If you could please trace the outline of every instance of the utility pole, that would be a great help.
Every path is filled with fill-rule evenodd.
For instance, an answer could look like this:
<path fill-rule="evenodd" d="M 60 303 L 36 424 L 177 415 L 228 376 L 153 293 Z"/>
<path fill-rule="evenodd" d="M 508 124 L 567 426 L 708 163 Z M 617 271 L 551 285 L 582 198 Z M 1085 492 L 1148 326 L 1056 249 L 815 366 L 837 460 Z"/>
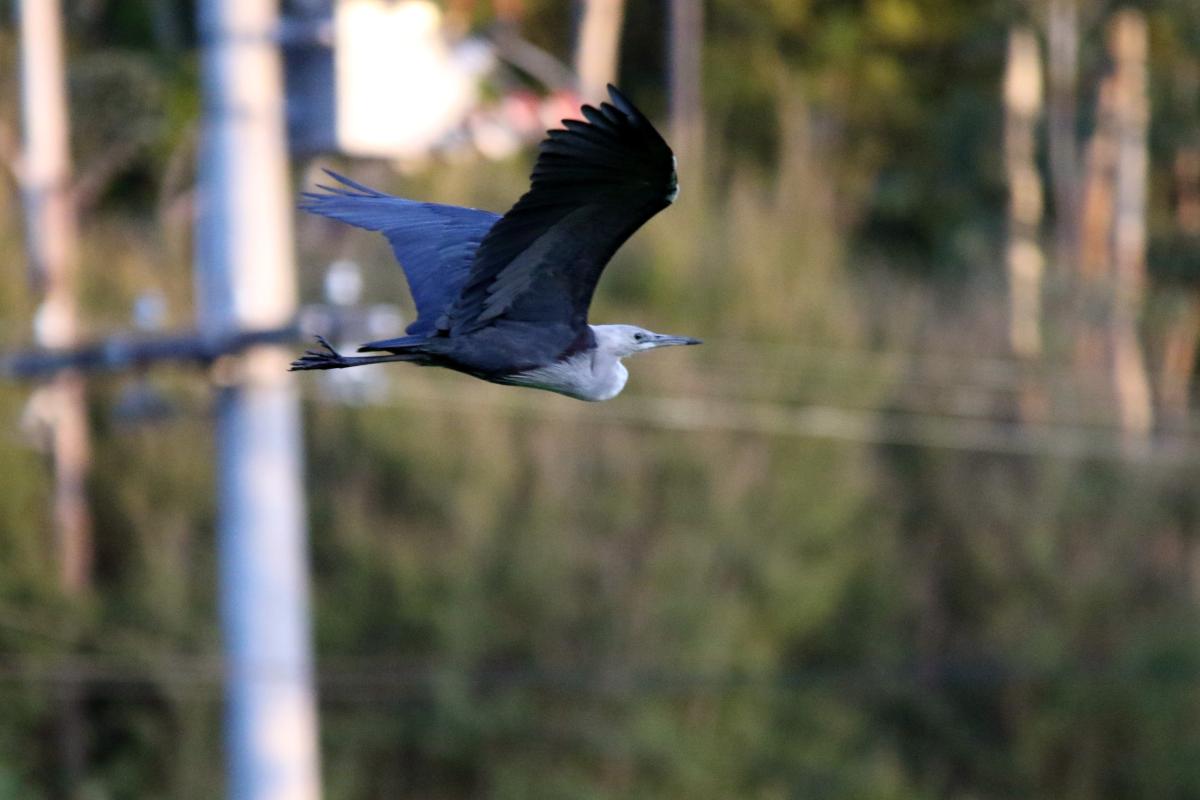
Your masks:
<path fill-rule="evenodd" d="M 309 605 L 299 399 L 287 371 L 289 355 L 276 346 L 261 345 L 238 357 L 230 383 L 218 391 L 217 409 L 220 589 L 226 657 L 228 796 L 237 800 L 314 800 L 320 795 Z M 283 327 L 290 323 L 297 305 L 291 241 L 282 65 L 279 49 L 277 0 L 201 0 L 198 7 L 203 56 L 204 128 L 201 148 L 197 247 L 200 326 L 205 334 L 219 339 L 233 331 Z"/>
<path fill-rule="evenodd" d="M 60 5 L 58 0 L 23 0 L 15 5 L 20 38 L 20 70 L 23 147 L 20 170 L 25 216 L 30 281 L 42 297 L 35 319 L 34 337 L 41 348 L 70 348 L 78 336 L 76 292 L 77 224 L 72 184 L 67 103 Z M 54 474 L 53 518 L 59 585 L 67 595 L 80 595 L 90 584 L 93 550 L 91 517 L 86 495 L 90 450 L 84 379 L 77 370 L 58 371 L 38 392 L 37 402 L 46 408 L 45 419 Z M 67 683 L 58 688 L 57 713 L 62 763 L 60 792 L 65 797 L 74 797 L 86 766 L 86 739 L 77 684 Z"/>

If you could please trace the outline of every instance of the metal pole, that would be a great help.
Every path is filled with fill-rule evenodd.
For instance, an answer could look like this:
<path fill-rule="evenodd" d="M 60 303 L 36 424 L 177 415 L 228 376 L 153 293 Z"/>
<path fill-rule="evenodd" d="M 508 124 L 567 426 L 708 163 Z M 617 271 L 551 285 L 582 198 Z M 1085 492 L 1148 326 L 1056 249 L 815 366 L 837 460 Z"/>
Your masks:
<path fill-rule="evenodd" d="M 289 354 L 266 344 L 240 357 L 232 383 L 219 391 L 217 411 L 220 588 L 226 656 L 228 796 L 237 800 L 312 800 L 320 795 L 309 610 L 305 512 L 298 394 L 286 371 Z M 217 338 L 237 329 L 261 329 L 286 325 L 295 313 L 296 296 L 291 239 L 281 58 L 277 44 L 278 17 L 276 0 L 202 0 L 199 6 L 205 122 L 200 162 L 198 256 L 198 289 L 201 329 Z"/>

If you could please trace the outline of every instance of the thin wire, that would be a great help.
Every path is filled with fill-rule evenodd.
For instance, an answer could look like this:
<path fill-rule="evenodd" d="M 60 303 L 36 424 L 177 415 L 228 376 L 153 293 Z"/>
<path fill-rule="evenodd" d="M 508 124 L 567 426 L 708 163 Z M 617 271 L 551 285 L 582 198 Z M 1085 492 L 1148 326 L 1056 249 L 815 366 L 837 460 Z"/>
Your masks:
<path fill-rule="evenodd" d="M 1041 665 L 944 660 L 918 665 L 851 665 L 814 668 L 689 670 L 646 664 L 609 664 L 607 668 L 522 666 L 501 668 L 434 663 L 366 656 L 344 656 L 321 660 L 313 673 L 322 699 L 370 703 L 390 698 L 398 700 L 425 700 L 433 687 L 447 680 L 465 680 L 477 692 L 528 690 L 610 696 L 708 691 L 836 689 L 934 688 L 945 685 L 1002 686 L 1069 679 L 1121 683 L 1131 680 L 1190 691 L 1200 673 L 1195 668 L 1164 675 L 1135 674 L 1128 668 L 1104 664 Z M 15 686 L 44 685 L 80 685 L 95 694 L 161 694 L 185 692 L 218 698 L 227 674 L 219 655 L 182 655 L 158 656 L 151 665 L 77 655 L 50 661 L 0 664 L 0 682 Z M 255 681 L 293 683 L 294 672 L 265 665 L 252 674 Z"/>
<path fill-rule="evenodd" d="M 1102 368 L 1079 368 L 1065 359 L 1042 358 L 1030 361 L 1012 354 L 985 354 L 957 351 L 891 348 L 879 350 L 856 346 L 816 344 L 800 341 L 755 340 L 704 336 L 705 346 L 709 351 L 733 351 L 739 361 L 758 358 L 768 353 L 781 360 L 794 361 L 802 357 L 818 359 L 823 363 L 841 364 L 873 362 L 905 369 L 923 363 L 936 369 L 989 375 L 999 380 L 1014 380 L 1030 374 L 1058 375 L 1071 380 L 1080 374 L 1107 380 L 1107 371 Z M 1159 377 L 1166 371 L 1161 368 L 1146 368 L 1147 377 Z"/>
<path fill-rule="evenodd" d="M 905 354 L 857 349 L 778 344 L 761 346 L 749 343 L 734 345 L 743 352 L 736 356 L 725 355 L 719 342 L 713 348 L 716 356 L 701 360 L 706 384 L 712 380 L 737 386 L 760 386 L 765 378 L 784 378 L 796 381 L 807 369 L 819 377 L 821 386 L 834 382 L 829 377 L 831 372 L 847 383 L 874 385 L 890 389 L 941 389 L 952 393 L 977 395 L 990 392 L 1023 393 L 1031 389 L 1047 391 L 1055 396 L 1084 396 L 1109 391 L 1112 379 L 1105 370 L 1058 369 L 1044 362 L 1028 363 L 994 357 L 951 356 L 941 354 Z M 1200 431 L 1200 416 L 1193 414 L 1175 424 L 1192 432 Z M 783 364 L 774 364 L 764 351 L 793 352 L 793 357 L 780 359 Z M 908 403 L 912 399 L 892 393 L 888 402 Z M 1166 371 L 1147 372 L 1149 378 L 1161 377 Z M 733 382 L 727 379 L 732 375 L 750 379 Z"/>
<path fill-rule="evenodd" d="M 1026 384 L 1009 387 L 987 386 L 936 378 L 927 380 L 920 377 L 876 375 L 855 377 L 834 383 L 825 378 L 815 383 L 810 380 L 803 385 L 805 396 L 793 395 L 787 398 L 791 406 L 801 402 L 830 406 L 845 410 L 872 410 L 891 413 L 916 413 L 959 418 L 987 419 L 1006 423 L 1012 419 L 1003 415 L 1002 409 L 1014 407 L 1014 396 L 1032 389 L 1044 389 L 1044 385 Z M 756 388 L 773 386 L 768 380 L 785 377 L 793 383 L 804 379 L 795 369 L 766 371 L 753 365 L 724 371 L 706 370 L 703 374 L 703 384 L 697 384 L 695 374 L 680 373 L 678 382 L 691 391 L 738 400 L 778 399 L 779 392 L 756 392 Z M 1094 419 L 1050 420 L 1045 424 L 1053 424 L 1121 430 L 1116 420 L 1097 413 Z M 1200 416 L 1190 415 L 1185 419 L 1170 419 L 1170 433 L 1200 433 Z M 838 389 L 843 389 L 853 400 L 832 401 L 821 399 L 830 395 L 838 396 Z M 1087 396 L 1085 387 L 1071 386 L 1071 397 Z M 863 387 L 877 387 L 876 392 Z"/>
<path fill-rule="evenodd" d="M 388 402 L 424 410 L 434 409 L 540 418 L 575 423 L 633 425 L 669 430 L 700 432 L 731 432 L 844 441 L 860 444 L 910 446 L 1028 456 L 1044 456 L 1072 460 L 1091 458 L 1183 467 L 1200 463 L 1200 447 L 1189 437 L 1161 436 L 1145 440 L 1099 434 L 1095 428 L 1059 423 L 1016 423 L 956 417 L 943 414 L 895 414 L 825 405 L 792 406 L 777 402 L 634 395 L 601 407 L 589 407 L 586 414 L 561 399 L 503 390 L 464 393 L 435 389 L 427 382 L 390 380 L 386 385 Z"/>

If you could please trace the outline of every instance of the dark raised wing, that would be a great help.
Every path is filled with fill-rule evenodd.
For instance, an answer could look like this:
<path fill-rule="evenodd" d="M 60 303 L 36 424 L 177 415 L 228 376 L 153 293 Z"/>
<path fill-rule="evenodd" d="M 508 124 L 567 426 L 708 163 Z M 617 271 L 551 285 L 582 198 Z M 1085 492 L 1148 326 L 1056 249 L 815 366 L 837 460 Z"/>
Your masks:
<path fill-rule="evenodd" d="M 586 121 L 564 120 L 564 129 L 551 131 L 540 147 L 530 189 L 488 233 L 477 252 L 466 284 L 438 327 L 460 335 L 501 320 L 546 324 L 567 323 L 559 329 L 579 332 L 586 324 L 588 307 L 601 272 L 616 250 L 646 221 L 673 201 L 678 191 L 673 152 L 646 117 L 614 87 L 609 87 L 612 104 L 581 108 Z"/>
<path fill-rule="evenodd" d="M 306 211 L 339 220 L 361 228 L 381 232 L 388 240 L 405 273 L 419 316 L 406 330 L 411 334 L 432 334 L 435 330 L 435 324 L 459 293 L 468 276 L 477 249 L 488 232 L 500 217 L 494 213 L 468 208 L 412 201 L 382 193 L 329 170 L 324 170 L 342 186 L 321 186 L 325 193 L 304 193 L 305 202 L 300 207 Z"/>

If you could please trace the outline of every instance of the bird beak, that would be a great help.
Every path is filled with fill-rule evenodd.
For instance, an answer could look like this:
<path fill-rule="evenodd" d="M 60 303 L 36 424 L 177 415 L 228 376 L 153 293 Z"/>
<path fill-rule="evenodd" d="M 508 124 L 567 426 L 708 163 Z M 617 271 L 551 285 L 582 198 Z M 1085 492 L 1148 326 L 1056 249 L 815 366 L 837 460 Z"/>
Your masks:
<path fill-rule="evenodd" d="M 690 337 L 676 336 L 662 334 L 658 334 L 653 341 L 655 347 L 679 345 L 698 345 L 703 342 L 698 339 Z"/>

